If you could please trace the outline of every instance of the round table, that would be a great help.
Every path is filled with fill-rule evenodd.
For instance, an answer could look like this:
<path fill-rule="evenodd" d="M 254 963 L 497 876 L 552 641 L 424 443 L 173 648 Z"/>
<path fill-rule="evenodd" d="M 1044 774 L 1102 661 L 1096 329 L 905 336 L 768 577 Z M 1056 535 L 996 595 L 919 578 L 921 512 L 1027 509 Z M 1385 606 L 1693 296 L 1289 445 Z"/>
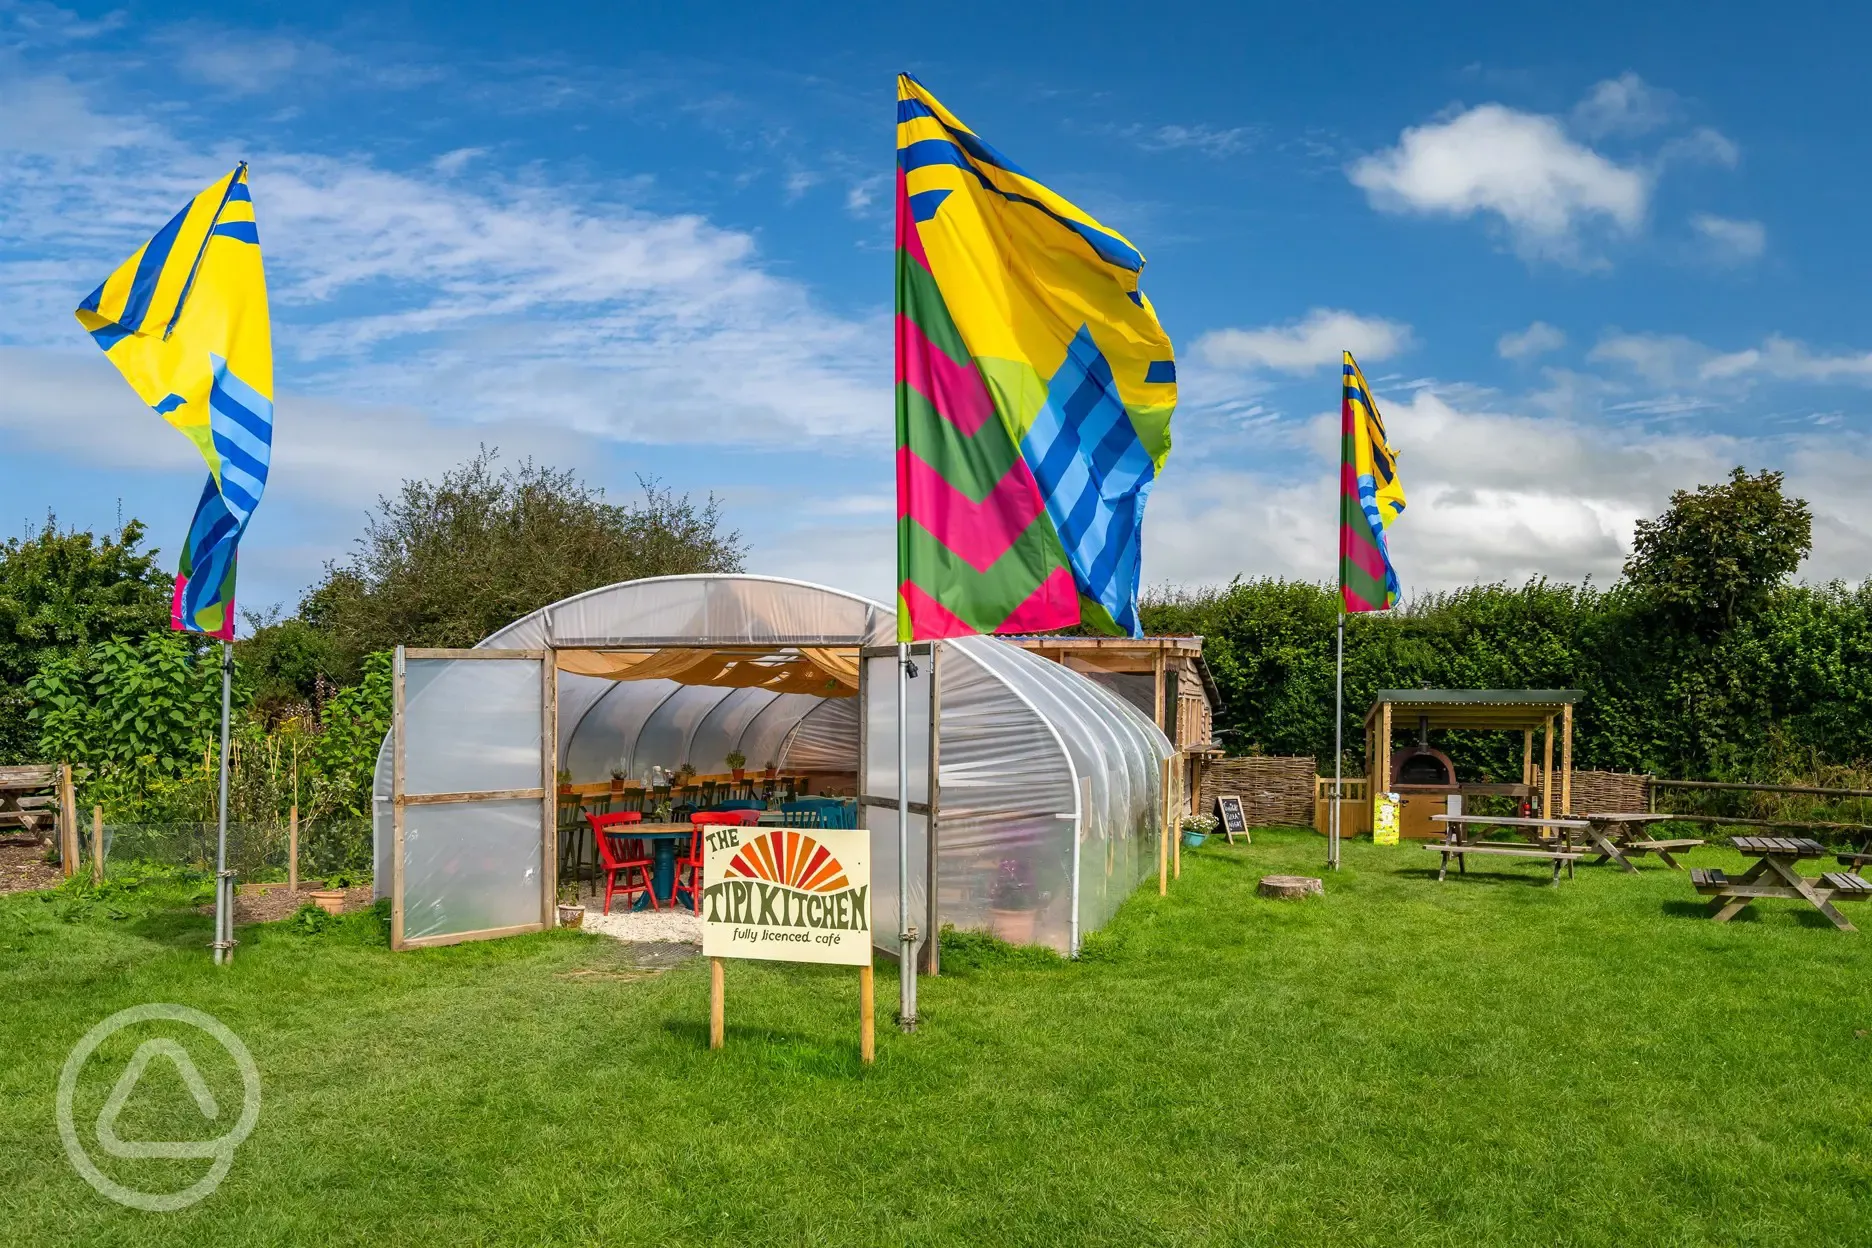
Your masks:
<path fill-rule="evenodd" d="M 607 831 L 612 835 L 627 839 L 641 839 L 651 843 L 653 863 L 652 891 L 659 905 L 685 905 L 691 909 L 695 909 L 695 900 L 688 888 L 676 889 L 676 861 L 679 849 L 690 842 L 694 833 L 694 825 L 686 823 L 650 823 L 623 825 Z M 650 909 L 651 897 L 641 895 L 632 906 L 633 910 Z"/>

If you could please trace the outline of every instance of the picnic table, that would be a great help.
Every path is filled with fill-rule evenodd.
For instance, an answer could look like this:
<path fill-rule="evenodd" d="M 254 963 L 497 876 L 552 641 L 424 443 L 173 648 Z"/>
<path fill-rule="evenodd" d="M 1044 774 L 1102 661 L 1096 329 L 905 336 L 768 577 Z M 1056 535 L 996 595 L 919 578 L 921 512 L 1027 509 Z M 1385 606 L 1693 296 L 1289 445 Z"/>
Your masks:
<path fill-rule="evenodd" d="M 1684 869 L 1671 854 L 1703 845 L 1706 841 L 1695 838 L 1660 839 L 1647 835 L 1648 825 L 1670 821 L 1679 817 L 1669 813 L 1590 813 L 1584 816 L 1588 824 L 1584 834 L 1599 854 L 1594 865 L 1614 860 L 1625 872 L 1636 873 L 1637 868 L 1628 859 L 1653 852 L 1672 869 Z"/>
<path fill-rule="evenodd" d="M 1801 876 L 1798 867 L 1800 860 L 1823 857 L 1830 851 L 1818 841 L 1804 837 L 1770 837 L 1747 836 L 1732 838 L 1731 844 L 1744 855 L 1758 858 L 1756 864 L 1735 880 L 1719 869 L 1692 868 L 1691 882 L 1698 893 L 1712 898 L 1711 917 L 1718 922 L 1726 922 L 1759 897 L 1801 899 L 1815 907 L 1842 931 L 1857 930 L 1832 904 L 1834 900 L 1858 900 L 1872 895 L 1872 885 L 1851 871 L 1827 873 L 1817 878 Z"/>
<path fill-rule="evenodd" d="M 1422 843 L 1424 848 L 1442 854 L 1438 875 L 1439 882 L 1446 880 L 1447 868 L 1452 857 L 1456 860 L 1460 874 L 1466 874 L 1466 857 L 1473 854 L 1546 859 L 1552 863 L 1552 884 L 1557 885 L 1563 865 L 1571 875 L 1573 865 L 1585 852 L 1572 846 L 1566 838 L 1568 832 L 1585 830 L 1588 826 L 1584 820 L 1444 814 L 1431 816 L 1431 821 L 1445 824 L 1446 838 L 1443 842 L 1430 841 Z M 1478 839 L 1477 828 L 1487 830 L 1500 828 L 1524 831 L 1536 837 L 1537 842 L 1503 842 Z"/>

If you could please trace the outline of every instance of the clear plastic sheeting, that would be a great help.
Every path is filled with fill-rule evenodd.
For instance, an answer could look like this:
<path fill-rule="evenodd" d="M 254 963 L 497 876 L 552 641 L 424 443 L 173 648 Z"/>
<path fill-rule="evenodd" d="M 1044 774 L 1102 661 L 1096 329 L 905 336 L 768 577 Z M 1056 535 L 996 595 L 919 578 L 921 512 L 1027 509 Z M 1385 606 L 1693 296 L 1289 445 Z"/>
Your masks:
<path fill-rule="evenodd" d="M 407 806 L 404 815 L 404 938 L 408 940 L 538 925 L 541 919 L 541 806 L 537 800 L 495 800 Z"/>
<path fill-rule="evenodd" d="M 405 720 L 407 735 L 404 765 L 405 793 L 434 794 L 538 788 L 543 786 L 541 741 L 542 663 L 537 659 L 408 659 L 405 668 Z"/>
<path fill-rule="evenodd" d="M 935 880 L 929 879 L 927 816 L 910 815 L 911 921 L 926 929 L 933 890 L 937 920 L 1071 953 L 1155 870 L 1162 808 L 1162 766 L 1174 747 L 1125 697 L 1069 669 L 989 637 L 967 637 L 938 643 L 940 694 Z M 830 699 L 756 689 L 684 685 L 669 680 L 615 681 L 560 671 L 558 765 L 578 784 L 606 779 L 614 769 L 639 782 L 655 767 L 726 771 L 726 754 L 740 752 L 752 771 L 772 762 L 788 769 L 858 773 L 864 794 L 894 801 L 896 794 L 896 658 L 867 658 L 863 697 Z M 887 607 L 838 590 L 762 576 L 700 576 L 650 579 L 602 588 L 534 612 L 482 642 L 488 648 L 840 647 L 894 645 L 896 619 Z M 461 819 L 465 807 L 406 808 L 406 849 L 415 820 L 425 829 L 423 893 L 405 892 L 408 903 L 424 907 L 423 927 L 406 914 L 410 938 L 537 921 L 540 838 L 538 805 L 522 802 L 526 816 L 468 817 L 451 849 L 436 811 Z M 890 806 L 862 806 L 872 836 L 874 941 L 894 953 L 897 941 L 897 814 Z M 476 775 L 471 788 L 488 789 L 491 757 L 517 748 L 512 737 L 478 747 L 445 716 L 409 723 L 410 748 Z M 919 654 L 909 704 L 911 801 L 927 801 L 929 660 Z M 379 890 L 388 887 L 389 754 L 378 765 L 376 815 Z M 518 690 L 488 698 L 517 711 Z"/>

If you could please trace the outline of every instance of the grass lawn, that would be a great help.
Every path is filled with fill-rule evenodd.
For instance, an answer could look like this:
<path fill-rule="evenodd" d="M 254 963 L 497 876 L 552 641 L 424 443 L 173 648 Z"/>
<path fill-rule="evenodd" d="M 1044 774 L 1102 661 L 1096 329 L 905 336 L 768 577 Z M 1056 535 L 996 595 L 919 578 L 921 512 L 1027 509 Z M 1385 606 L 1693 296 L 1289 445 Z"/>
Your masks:
<path fill-rule="evenodd" d="M 882 1021 L 875 1068 L 856 1061 L 856 972 L 729 964 L 727 1050 L 706 1051 L 707 963 L 643 972 L 617 943 L 571 931 L 399 955 L 377 944 L 369 915 L 315 935 L 281 924 L 246 929 L 235 966 L 217 972 L 205 953 L 209 919 L 169 905 L 158 884 L 85 908 L 41 894 L 0 898 L 0 1237 L 8 1244 L 874 1244 L 1797 1245 L 1872 1244 L 1872 944 L 1791 903 L 1768 901 L 1726 927 L 1707 922 L 1685 875 L 1648 863 L 1637 877 L 1599 866 L 1549 889 L 1544 864 L 1512 864 L 1439 885 L 1423 850 L 1350 844 L 1323 900 L 1271 903 L 1253 893 L 1266 872 L 1322 873 L 1323 843 L 1309 833 L 1276 831 L 1185 855 L 1185 874 L 1166 901 L 1142 890 L 1078 965 L 974 944 L 922 987 L 925 1029 L 907 1038 Z M 134 1213 L 98 1197 L 68 1165 L 54 1125 L 54 1091 L 64 1057 L 85 1030 L 113 1011 L 154 1000 L 197 1006 L 227 1023 L 255 1055 L 265 1090 L 260 1122 L 216 1194 L 177 1214 Z M 79 1086 L 77 1122 L 108 1174 L 160 1190 L 186 1187 L 208 1163 L 109 1159 L 94 1146 L 98 1111 L 140 1034 L 102 1047 Z M 157 1061 L 118 1126 L 125 1139 L 214 1136 L 168 1063 Z M 236 1078 L 204 1057 L 201 1068 L 229 1120 L 240 1100 Z M 896 999 L 895 976 L 879 968 L 879 1010 Z M 1736 868 L 1736 855 L 1706 848 L 1693 861 Z"/>

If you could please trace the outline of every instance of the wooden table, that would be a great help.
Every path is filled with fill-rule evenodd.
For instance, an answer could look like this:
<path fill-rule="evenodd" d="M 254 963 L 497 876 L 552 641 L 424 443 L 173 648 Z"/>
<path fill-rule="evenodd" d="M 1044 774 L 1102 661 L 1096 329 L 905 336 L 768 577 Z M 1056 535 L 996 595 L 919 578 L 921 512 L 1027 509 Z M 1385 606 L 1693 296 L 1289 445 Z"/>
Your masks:
<path fill-rule="evenodd" d="M 1831 903 L 1835 900 L 1859 900 L 1872 895 L 1872 885 L 1851 872 L 1828 873 L 1818 878 L 1803 877 L 1797 868 L 1800 860 L 1821 857 L 1830 852 L 1820 842 L 1805 837 L 1751 837 L 1731 838 L 1736 850 L 1759 861 L 1738 879 L 1730 880 L 1722 870 L 1696 868 L 1691 871 L 1692 882 L 1698 893 L 1711 897 L 1711 917 L 1718 922 L 1728 921 L 1758 897 L 1800 899 L 1814 906 L 1842 931 L 1857 930 Z"/>
<path fill-rule="evenodd" d="M 1647 825 L 1671 821 L 1677 817 L 1666 813 L 1593 813 L 1583 816 L 1588 824 L 1584 834 L 1599 854 L 1594 864 L 1614 861 L 1627 873 L 1636 873 L 1637 867 L 1628 859 L 1653 852 L 1672 869 L 1684 869 L 1671 854 L 1703 845 L 1706 841 L 1696 838 L 1658 839 L 1645 835 Z"/>
<path fill-rule="evenodd" d="M 692 840 L 695 825 L 686 822 L 623 824 L 606 830 L 606 834 L 622 839 L 639 839 L 651 842 L 653 859 L 652 890 L 658 905 L 684 905 L 693 910 L 696 903 L 688 888 L 676 888 L 676 861 L 678 849 Z M 640 896 L 633 905 L 633 910 L 650 909 L 652 899 Z"/>
<path fill-rule="evenodd" d="M 1552 863 L 1552 882 L 1556 887 L 1563 865 L 1571 875 L 1572 864 L 1585 854 L 1565 841 L 1564 833 L 1586 829 L 1588 825 L 1583 820 L 1461 815 L 1431 815 L 1431 821 L 1445 824 L 1447 838 L 1442 842 L 1423 842 L 1423 848 L 1443 854 L 1438 874 L 1439 882 L 1445 880 L 1450 858 L 1456 858 L 1460 874 L 1466 874 L 1466 856 L 1476 854 L 1545 859 Z M 1475 829 L 1504 828 L 1526 830 L 1547 844 L 1501 842 L 1476 840 Z"/>

